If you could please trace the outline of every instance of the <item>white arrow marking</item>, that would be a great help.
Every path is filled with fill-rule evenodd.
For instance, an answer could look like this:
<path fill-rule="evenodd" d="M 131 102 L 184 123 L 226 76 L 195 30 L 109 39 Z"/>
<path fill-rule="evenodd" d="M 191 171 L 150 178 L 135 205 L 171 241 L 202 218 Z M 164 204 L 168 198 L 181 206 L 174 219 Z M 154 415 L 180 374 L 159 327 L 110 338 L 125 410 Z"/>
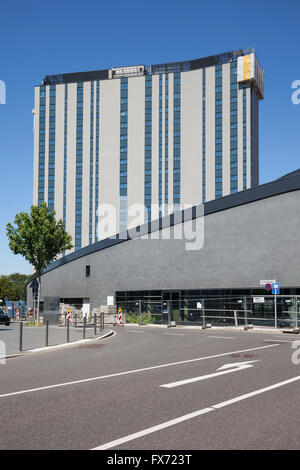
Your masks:
<path fill-rule="evenodd" d="M 258 360 L 252 360 L 254 361 L 250 361 L 235 363 L 229 363 L 224 365 L 217 369 L 217 370 L 232 369 L 234 367 L 240 368 L 242 366 L 256 362 L 260 361 Z M 243 366 L 242 368 L 244 368 Z"/>
<path fill-rule="evenodd" d="M 241 363 L 234 363 L 226 364 L 216 370 L 221 370 L 221 372 L 218 372 L 211 374 L 200 376 L 184 380 L 161 385 L 161 387 L 168 388 L 172 388 L 186 384 L 204 380 L 207 379 L 223 375 L 241 370 L 248 368 L 253 367 L 252 363 L 254 362 L 258 362 L 258 360 L 254 360 L 256 361 L 249 361 Z"/>

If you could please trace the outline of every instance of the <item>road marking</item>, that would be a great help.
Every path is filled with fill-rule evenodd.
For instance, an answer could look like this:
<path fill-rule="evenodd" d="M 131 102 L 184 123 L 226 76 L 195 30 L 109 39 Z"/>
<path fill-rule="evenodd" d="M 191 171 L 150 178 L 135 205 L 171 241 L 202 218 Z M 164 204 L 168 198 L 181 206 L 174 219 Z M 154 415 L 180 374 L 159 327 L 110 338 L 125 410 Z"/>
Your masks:
<path fill-rule="evenodd" d="M 218 369 L 216 369 L 222 372 L 217 372 L 205 375 L 183 380 L 162 385 L 159 386 L 161 387 L 168 388 L 172 388 L 187 384 L 196 382 L 223 375 L 227 374 L 241 370 L 253 367 L 252 363 L 255 362 L 259 362 L 256 360 L 252 361 L 248 361 L 243 363 L 236 363 L 226 364 Z"/>
<path fill-rule="evenodd" d="M 220 336 L 206 335 L 206 337 L 216 338 L 219 339 L 217 338 L 224 339 L 235 339 L 234 337 L 230 337 L 226 336 L 227 337 L 223 336 Z"/>
<path fill-rule="evenodd" d="M 95 381 L 115 377 L 137 373 L 152 370 L 173 366 L 195 362 L 226 356 L 233 354 L 248 352 L 252 351 L 265 349 L 273 347 L 280 346 L 279 344 L 273 344 L 271 345 L 261 346 L 259 347 L 242 350 L 228 352 L 210 356 L 203 357 L 182 361 L 164 364 L 133 370 L 110 374 L 102 376 L 94 377 L 68 382 L 45 386 L 41 387 L 3 394 L 0 395 L 0 399 L 1 398 L 35 392 L 44 390 L 57 388 L 66 386 Z"/>
<path fill-rule="evenodd" d="M 184 334 L 176 333 L 161 333 L 164 335 L 180 336 L 184 336 Z"/>
<path fill-rule="evenodd" d="M 292 343 L 295 341 L 287 340 L 278 340 L 277 338 L 276 342 L 279 343 Z M 264 340 L 264 342 L 273 342 L 276 340 Z"/>
<path fill-rule="evenodd" d="M 134 330 L 130 330 L 126 332 L 130 333 L 146 333 L 144 331 Z"/>
<path fill-rule="evenodd" d="M 125 443 L 161 430 L 194 418 L 219 409 L 247 399 L 260 394 L 279 388 L 283 386 L 300 380 L 300 376 L 297 376 L 279 383 L 254 391 L 214 405 L 182 416 L 149 428 L 143 430 L 130 435 L 126 436 L 104 444 L 94 448 L 91 450 L 104 450 L 112 448 Z"/>

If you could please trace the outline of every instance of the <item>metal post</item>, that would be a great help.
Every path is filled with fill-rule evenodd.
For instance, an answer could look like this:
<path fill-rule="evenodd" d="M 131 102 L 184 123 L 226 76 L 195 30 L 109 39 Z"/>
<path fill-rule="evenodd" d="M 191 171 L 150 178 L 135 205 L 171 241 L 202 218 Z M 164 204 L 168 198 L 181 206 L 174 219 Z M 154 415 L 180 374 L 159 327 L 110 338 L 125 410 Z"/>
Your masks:
<path fill-rule="evenodd" d="M 172 324 L 171 323 L 171 319 L 170 304 L 170 300 L 167 300 L 167 304 L 168 316 L 168 325 Z"/>
<path fill-rule="evenodd" d="M 46 335 L 45 342 L 45 346 L 48 347 L 49 330 L 49 320 L 46 320 Z"/>
<path fill-rule="evenodd" d="M 204 299 L 202 299 L 202 326 L 205 327 L 205 310 Z"/>
<path fill-rule="evenodd" d="M 142 324 L 142 319 L 141 304 L 141 298 L 139 301 L 139 311 L 140 325 Z"/>
<path fill-rule="evenodd" d="M 238 327 L 238 321 L 237 312 L 238 311 L 234 310 L 234 315 L 235 323 L 235 327 Z"/>
<path fill-rule="evenodd" d="M 248 323 L 247 316 L 247 300 L 245 295 L 244 298 L 244 315 L 245 321 L 245 325 L 246 327 Z"/>
<path fill-rule="evenodd" d="M 96 322 L 97 320 L 96 313 L 94 313 L 94 335 L 98 334 L 97 333 L 97 326 Z"/>
<path fill-rule="evenodd" d="M 67 343 L 69 343 L 69 320 L 67 320 L 67 326 L 66 324 L 67 330 Z"/>
<path fill-rule="evenodd" d="M 23 335 L 23 324 L 24 323 L 20 322 L 19 327 L 20 328 L 19 331 L 19 351 L 22 351 Z"/>
<path fill-rule="evenodd" d="M 275 328 L 277 328 L 277 295 L 275 291 L 275 300 L 274 298 L 275 306 Z"/>
<path fill-rule="evenodd" d="M 86 318 L 84 315 L 83 322 L 83 339 L 85 339 L 86 331 Z"/>
<path fill-rule="evenodd" d="M 100 332 L 104 331 L 102 329 L 102 318 L 103 312 L 100 312 Z"/>
<path fill-rule="evenodd" d="M 295 327 L 298 328 L 298 296 L 295 300 L 296 310 L 296 318 Z"/>

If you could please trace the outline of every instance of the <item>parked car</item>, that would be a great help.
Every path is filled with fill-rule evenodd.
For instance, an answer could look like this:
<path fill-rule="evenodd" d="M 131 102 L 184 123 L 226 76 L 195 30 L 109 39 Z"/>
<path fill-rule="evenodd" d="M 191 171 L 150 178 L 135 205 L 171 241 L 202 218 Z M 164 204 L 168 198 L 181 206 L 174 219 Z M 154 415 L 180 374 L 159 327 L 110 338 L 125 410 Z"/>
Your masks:
<path fill-rule="evenodd" d="M 5 324 L 5 326 L 10 326 L 10 318 L 1 308 L 0 311 L 0 324 Z"/>

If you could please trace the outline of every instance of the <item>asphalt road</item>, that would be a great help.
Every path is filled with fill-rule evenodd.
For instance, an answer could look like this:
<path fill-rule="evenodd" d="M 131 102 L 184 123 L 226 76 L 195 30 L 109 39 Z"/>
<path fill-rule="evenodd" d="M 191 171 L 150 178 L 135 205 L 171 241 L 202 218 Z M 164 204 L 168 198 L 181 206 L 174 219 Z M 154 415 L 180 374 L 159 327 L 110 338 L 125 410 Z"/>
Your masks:
<path fill-rule="evenodd" d="M 292 341 L 300 340 L 299 336 L 235 331 L 169 329 L 168 328 L 132 327 L 115 327 L 116 334 L 106 339 L 72 348 L 8 359 L 5 365 L 0 365 L 0 449 L 113 449 L 148 450 L 229 449 L 300 449 L 300 409 L 299 405 L 300 387 L 300 366 L 292 363 Z"/>

